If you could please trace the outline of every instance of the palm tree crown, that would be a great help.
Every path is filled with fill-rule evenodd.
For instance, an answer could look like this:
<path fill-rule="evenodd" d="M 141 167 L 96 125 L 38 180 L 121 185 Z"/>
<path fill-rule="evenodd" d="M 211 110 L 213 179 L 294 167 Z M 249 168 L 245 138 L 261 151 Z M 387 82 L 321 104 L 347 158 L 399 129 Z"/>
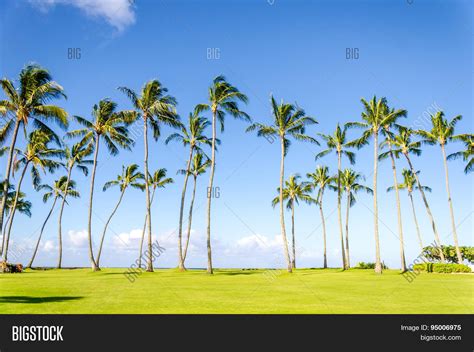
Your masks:
<path fill-rule="evenodd" d="M 113 186 L 119 186 L 120 191 L 124 191 L 128 186 L 142 190 L 144 190 L 144 184 L 138 181 L 144 179 L 144 174 L 138 171 L 138 164 L 133 164 L 126 167 L 122 165 L 122 174 L 118 175 L 116 179 L 106 182 L 103 187 L 103 192 Z"/>
<path fill-rule="evenodd" d="M 473 171 L 474 171 L 474 134 L 464 134 L 462 135 L 454 136 L 452 140 L 457 140 L 463 142 L 465 147 L 464 151 L 459 151 L 451 154 L 446 158 L 449 160 L 454 160 L 462 157 L 463 161 L 467 162 L 467 163 L 464 169 L 465 175 Z"/>
<path fill-rule="evenodd" d="M 308 203 L 312 202 L 312 199 L 310 195 L 311 188 L 311 184 L 307 182 L 299 182 L 301 176 L 297 174 L 289 176 L 289 179 L 285 181 L 285 186 L 283 189 L 283 199 L 287 201 L 286 205 L 287 209 L 291 209 L 294 204 L 299 204 L 299 201 L 302 200 Z M 279 196 L 276 196 L 272 201 L 272 206 L 275 207 L 279 202 Z M 276 191 L 280 192 L 279 187 Z"/>

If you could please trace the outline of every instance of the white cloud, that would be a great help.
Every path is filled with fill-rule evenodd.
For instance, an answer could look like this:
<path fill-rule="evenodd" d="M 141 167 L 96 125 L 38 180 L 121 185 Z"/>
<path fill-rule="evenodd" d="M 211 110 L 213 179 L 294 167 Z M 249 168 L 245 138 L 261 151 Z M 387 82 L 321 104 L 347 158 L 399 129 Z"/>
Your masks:
<path fill-rule="evenodd" d="M 77 231 L 73 230 L 69 230 L 68 233 L 69 240 L 74 247 L 83 248 L 87 246 L 88 240 L 88 235 L 86 230 Z"/>
<path fill-rule="evenodd" d="M 43 245 L 42 251 L 43 250 L 47 252 L 48 252 L 52 251 L 56 249 L 56 246 L 55 246 L 53 241 L 51 240 L 47 240 Z"/>
<path fill-rule="evenodd" d="M 135 14 L 132 0 L 29 0 L 33 6 L 44 12 L 57 5 L 63 5 L 72 6 L 79 9 L 87 15 L 91 17 L 102 18 L 109 24 L 114 27 L 119 31 L 123 31 L 126 27 L 135 23 Z"/>

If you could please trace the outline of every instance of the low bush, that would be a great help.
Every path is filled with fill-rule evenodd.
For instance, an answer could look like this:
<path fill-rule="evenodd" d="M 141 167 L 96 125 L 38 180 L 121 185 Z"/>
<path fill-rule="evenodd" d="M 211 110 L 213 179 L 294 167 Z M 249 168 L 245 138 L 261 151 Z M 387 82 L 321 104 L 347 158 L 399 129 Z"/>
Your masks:
<path fill-rule="evenodd" d="M 359 262 L 355 268 L 358 269 L 375 269 L 375 263 L 369 262 Z M 382 269 L 388 269 L 388 268 L 383 262 L 382 265 Z"/>
<path fill-rule="evenodd" d="M 459 272 L 470 273 L 472 269 L 468 266 L 463 264 L 457 264 L 449 263 L 445 264 L 441 263 L 425 263 L 421 264 L 417 264 L 413 266 L 413 270 L 416 271 L 437 272 L 438 273 L 461 273 Z"/>

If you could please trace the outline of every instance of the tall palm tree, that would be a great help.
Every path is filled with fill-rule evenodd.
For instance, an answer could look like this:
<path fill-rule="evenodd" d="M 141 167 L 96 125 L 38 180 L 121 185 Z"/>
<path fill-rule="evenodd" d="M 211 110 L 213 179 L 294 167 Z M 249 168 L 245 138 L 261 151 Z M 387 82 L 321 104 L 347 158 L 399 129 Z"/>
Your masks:
<path fill-rule="evenodd" d="M 29 64 L 21 70 L 18 80 L 20 84 L 17 89 L 12 81 L 6 78 L 0 79 L 0 85 L 8 99 L 0 101 L 0 113 L 3 115 L 11 115 L 12 119 L 6 119 L 5 123 L 0 130 L 0 144 L 4 144 L 10 134 L 12 134 L 6 168 L 5 177 L 3 184 L 3 195 L 0 205 L 0 235 L 2 233 L 7 191 L 9 187 L 13 161 L 13 155 L 17 141 L 18 133 L 21 126 L 25 127 L 32 122 L 34 127 L 52 132 L 48 124 L 52 122 L 56 123 L 60 126 L 66 128 L 68 124 L 67 115 L 65 110 L 55 105 L 48 104 L 51 100 L 64 97 L 63 89 L 60 85 L 53 81 L 49 72 L 45 69 L 35 64 Z M 53 133 L 53 137 L 57 138 Z"/>
<path fill-rule="evenodd" d="M 311 185 L 307 182 L 303 182 L 299 183 L 300 176 L 296 174 L 295 175 L 291 175 L 287 181 L 285 181 L 285 186 L 283 190 L 283 200 L 287 201 L 286 205 L 287 209 L 291 210 L 292 240 L 292 258 L 291 263 L 292 269 L 296 269 L 296 255 L 295 232 L 294 212 L 295 208 L 295 203 L 299 204 L 300 199 L 308 203 L 312 203 L 312 199 L 310 195 Z M 277 189 L 278 196 L 275 197 L 272 201 L 272 206 L 275 207 L 280 201 L 280 189 Z"/>
<path fill-rule="evenodd" d="M 121 203 L 126 190 L 129 186 L 133 188 L 139 189 L 143 191 L 145 187 L 145 185 L 139 181 L 144 179 L 143 173 L 139 172 L 138 169 L 139 168 L 137 164 L 133 164 L 126 167 L 122 165 L 122 174 L 118 175 L 116 179 L 106 182 L 103 187 L 103 191 L 105 191 L 111 187 L 115 186 L 119 186 L 121 192 L 117 203 L 105 224 L 101 239 L 96 262 L 97 266 L 100 267 L 100 258 L 102 250 L 104 240 L 107 229 L 110 222 L 112 218 L 116 212 Z"/>
<path fill-rule="evenodd" d="M 404 168 L 402 171 L 403 179 L 403 183 L 398 184 L 398 189 L 401 190 L 406 189 L 410 200 L 412 211 L 417 233 L 417 236 L 420 248 L 420 253 L 423 252 L 423 245 L 422 238 L 420 230 L 418 223 L 412 194 L 413 190 L 418 188 L 415 177 L 412 171 Z M 428 186 L 423 186 L 423 190 L 426 191 L 431 192 L 431 188 L 427 187 Z M 392 186 L 387 189 L 388 192 L 395 190 L 395 186 Z M 420 171 L 417 171 L 416 174 L 420 174 Z"/>
<path fill-rule="evenodd" d="M 467 162 L 464 171 L 466 175 L 474 170 L 474 134 L 463 134 L 461 135 L 451 137 L 454 140 L 463 142 L 466 150 L 456 152 L 451 154 L 447 158 L 447 160 L 454 160 L 462 156 L 463 161 Z"/>
<path fill-rule="evenodd" d="M 51 133 L 41 130 L 35 130 L 29 134 L 28 141 L 24 152 L 23 152 L 18 155 L 13 167 L 14 172 L 23 166 L 16 188 L 15 197 L 11 209 L 11 217 L 6 232 L 5 245 L 3 253 L 3 260 L 7 263 L 9 242 L 12 227 L 21 190 L 22 183 L 27 170 L 31 167 L 31 175 L 33 184 L 35 188 L 39 187 L 41 180 L 40 172 L 48 170 L 49 172 L 53 172 L 62 164 L 52 158 L 62 157 L 64 152 L 60 149 L 54 149 L 49 146 L 53 139 Z"/>
<path fill-rule="evenodd" d="M 332 135 L 319 133 L 321 137 L 325 142 L 327 148 L 316 155 L 315 159 L 317 160 L 322 157 L 334 151 L 337 155 L 338 165 L 337 183 L 338 201 L 338 216 L 339 232 L 341 244 L 342 266 L 343 270 L 348 268 L 346 261 L 343 232 L 341 202 L 342 198 L 341 175 L 341 167 L 342 156 L 346 156 L 352 166 L 355 162 L 355 154 L 347 149 L 351 147 L 353 142 L 347 141 L 347 128 L 345 125 L 342 129 L 338 123 L 336 129 Z"/>
<path fill-rule="evenodd" d="M 306 176 L 310 179 L 310 183 L 313 190 L 317 190 L 317 195 L 315 201 L 319 208 L 320 212 L 322 226 L 323 240 L 323 268 L 327 268 L 327 244 L 326 227 L 324 214 L 323 209 L 323 198 L 324 192 L 327 186 L 334 182 L 334 177 L 329 175 L 329 170 L 327 166 L 318 166 L 314 173 L 308 173 Z"/>
<path fill-rule="evenodd" d="M 150 173 L 148 176 L 148 186 L 152 188 L 152 192 L 150 201 L 150 205 L 153 204 L 156 189 L 161 188 L 165 188 L 169 184 L 174 183 L 174 179 L 166 177 L 167 171 L 164 167 L 155 171 L 152 176 Z M 148 222 L 148 213 L 146 213 L 145 218 L 140 245 L 139 266 L 141 268 L 141 260 L 143 253 L 143 245 L 145 234 L 146 229 Z M 151 241 L 151 236 L 148 240 Z"/>
<path fill-rule="evenodd" d="M 441 261 L 445 262 L 444 254 L 442 250 L 441 243 L 433 216 L 424 192 L 424 187 L 421 185 L 419 177 L 414 168 L 410 158 L 410 153 L 418 156 L 422 154 L 421 146 L 421 142 L 412 140 L 413 131 L 411 129 L 401 126 L 397 126 L 398 132 L 392 140 L 393 152 L 395 156 L 403 155 L 407 161 L 410 169 L 416 181 L 426 209 L 428 216 L 430 219 L 436 243 L 439 249 Z"/>
<path fill-rule="evenodd" d="M 215 157 L 217 138 L 216 124 L 218 119 L 221 127 L 221 134 L 224 130 L 224 123 L 225 115 L 229 114 L 235 118 L 250 121 L 250 117 L 244 112 L 239 109 L 239 103 L 247 104 L 248 100 L 247 96 L 239 91 L 238 88 L 229 83 L 223 75 L 215 77 L 208 91 L 208 104 L 199 104 L 197 107 L 198 112 L 203 111 L 210 110 L 212 114 L 212 132 L 211 155 L 211 160 L 209 184 L 207 192 L 207 252 L 208 256 L 207 269 L 207 274 L 213 274 L 211 240 L 211 201 L 212 197 L 215 168 Z"/>
<path fill-rule="evenodd" d="M 449 181 L 449 175 L 445 145 L 453 140 L 455 127 L 458 121 L 462 119 L 462 115 L 455 116 L 450 122 L 445 118 L 444 112 L 438 110 L 437 114 L 431 115 L 431 130 L 419 130 L 415 132 L 423 138 L 422 143 L 433 145 L 438 144 L 441 148 L 445 172 L 445 178 L 446 188 L 450 213 L 452 231 L 454 242 L 458 263 L 462 264 L 463 260 L 459 246 L 455 220 Z"/>
<path fill-rule="evenodd" d="M 280 193 L 279 197 L 280 209 L 280 221 L 283 245 L 285 258 L 287 262 L 287 268 L 288 272 L 292 273 L 292 265 L 289 252 L 285 226 L 283 198 L 284 182 L 284 160 L 291 143 L 289 137 L 302 141 L 306 141 L 320 145 L 315 139 L 305 134 L 306 126 L 310 124 L 318 124 L 315 119 L 306 115 L 304 110 L 295 105 L 282 102 L 278 104 L 272 95 L 271 100 L 273 119 L 273 125 L 266 125 L 259 123 L 254 123 L 246 129 L 249 131 L 257 130 L 257 136 L 272 137 L 277 136 L 280 140 L 281 153 L 280 170 Z"/>
<path fill-rule="evenodd" d="M 188 127 L 183 124 L 180 126 L 181 133 L 173 133 L 165 141 L 166 144 L 173 140 L 180 142 L 185 146 L 189 145 L 189 155 L 186 169 L 184 173 L 185 177 L 181 197 L 178 232 L 178 252 L 179 264 L 178 266 L 181 271 L 185 270 L 184 265 L 182 243 L 182 233 L 183 217 L 186 191 L 188 180 L 190 173 L 189 173 L 194 152 L 202 152 L 201 147 L 203 144 L 211 146 L 212 142 L 204 133 L 205 130 L 211 123 L 204 117 L 199 116 L 199 109 L 195 108 L 193 112 L 189 114 Z"/>
<path fill-rule="evenodd" d="M 190 237 L 192 222 L 193 208 L 195 197 L 198 176 L 204 174 L 210 165 L 211 161 L 201 153 L 197 152 L 194 156 L 192 162 L 191 168 L 189 169 L 188 173 L 193 176 L 193 188 L 191 200 L 189 207 L 187 234 L 186 240 L 183 252 L 183 268 L 185 262 L 189 245 Z M 183 174 L 187 170 L 179 170 L 179 172 Z"/>
<path fill-rule="evenodd" d="M 134 117 L 130 122 L 137 120 L 143 122 L 144 152 L 144 165 L 147 223 L 148 221 L 148 256 L 147 271 L 153 272 L 152 249 L 152 232 L 151 209 L 151 201 L 149 188 L 148 153 L 148 127 L 151 127 L 155 141 L 158 139 L 161 133 L 161 125 L 164 124 L 176 128 L 180 127 L 179 117 L 175 109 L 177 102 L 175 98 L 167 94 L 167 89 L 157 80 L 152 80 L 144 84 L 140 95 L 128 88 L 124 87 L 117 88 L 128 96 L 131 101 L 136 113 Z"/>
<path fill-rule="evenodd" d="M 364 191 L 369 194 L 373 194 L 372 189 L 359 183 L 365 178 L 359 173 L 347 168 L 341 172 L 341 185 L 345 192 L 347 196 L 346 213 L 346 219 L 345 228 L 346 232 L 345 245 L 346 263 L 348 268 L 350 268 L 349 236 L 349 209 L 356 203 L 356 199 L 355 194 L 360 191 Z"/>
<path fill-rule="evenodd" d="M 379 226 L 377 194 L 378 167 L 379 149 L 379 134 L 382 129 L 387 126 L 391 126 L 398 118 L 406 114 L 406 111 L 401 109 L 391 110 L 387 108 L 387 102 L 386 98 L 377 99 L 375 95 L 370 101 L 361 98 L 364 109 L 361 115 L 363 122 L 351 122 L 345 125 L 349 127 L 356 127 L 364 129 L 362 136 L 353 144 L 359 148 L 367 144 L 370 138 L 373 137 L 374 149 L 374 169 L 373 173 L 374 211 L 374 219 L 375 255 L 375 273 L 382 273 L 382 265 L 380 255 Z"/>
<path fill-rule="evenodd" d="M 84 145 L 91 145 L 94 151 L 93 163 L 91 177 L 89 202 L 88 223 L 88 234 L 89 254 L 92 270 L 97 271 L 99 269 L 94 258 L 92 243 L 92 219 L 93 199 L 95 179 L 99 151 L 100 141 L 104 140 L 108 152 L 113 156 L 117 155 L 119 151 L 119 147 L 129 150 L 133 142 L 128 136 L 128 131 L 125 123 L 131 120 L 135 114 L 133 111 L 117 111 L 117 104 L 109 99 L 103 99 L 93 106 L 92 113 L 92 119 L 91 121 L 79 116 L 73 116 L 76 120 L 83 128 L 72 131 L 68 133 L 67 137 L 74 137 L 78 136 L 82 137 L 81 143 Z"/>
<path fill-rule="evenodd" d="M 27 265 L 27 268 L 31 268 L 37 253 L 44 229 L 55 207 L 58 198 L 62 198 L 64 199 L 67 195 L 74 198 L 79 198 L 79 192 L 75 188 L 75 182 L 72 180 L 68 180 L 67 176 L 62 176 L 61 178 L 55 181 L 52 186 L 45 184 L 39 186 L 37 190 L 46 190 L 43 196 L 43 202 L 45 203 L 51 198 L 53 198 L 53 202 L 51 207 L 42 225 L 38 239 L 31 259 Z M 59 252 L 57 268 L 61 268 L 62 258 L 62 238 L 60 235 L 58 238 L 58 248 Z"/>

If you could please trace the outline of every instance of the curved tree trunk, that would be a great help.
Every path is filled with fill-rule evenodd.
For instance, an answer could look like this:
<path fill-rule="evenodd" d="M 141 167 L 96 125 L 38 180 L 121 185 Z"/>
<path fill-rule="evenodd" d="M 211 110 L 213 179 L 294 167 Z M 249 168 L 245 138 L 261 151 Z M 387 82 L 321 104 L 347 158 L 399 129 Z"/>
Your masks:
<path fill-rule="evenodd" d="M 13 222 L 16 211 L 16 208 L 20 192 L 21 186 L 22 183 L 27 169 L 29 165 L 29 160 L 25 165 L 18 182 L 17 189 L 15 195 L 14 201 L 12 205 L 11 213 L 11 217 L 6 233 L 5 246 L 3 254 L 3 259 L 6 263 L 8 259 L 8 252 L 10 236 Z"/>
<path fill-rule="evenodd" d="M 65 193 L 63 194 L 63 198 L 61 204 L 58 221 L 58 229 L 59 249 L 59 253 L 58 268 L 62 267 L 61 266 L 62 258 L 62 218 L 65 202 L 66 204 L 67 193 L 70 181 L 72 169 L 74 165 L 74 161 L 70 166 L 68 170 L 67 179 L 65 186 Z"/>
<path fill-rule="evenodd" d="M 323 197 L 323 190 L 321 193 L 321 198 L 319 201 L 319 206 L 322 224 L 323 234 L 323 255 L 324 259 L 323 262 L 323 268 L 327 268 L 327 252 L 326 233 L 326 229 L 325 220 L 324 216 L 322 199 Z"/>
<path fill-rule="evenodd" d="M 185 270 L 184 264 L 182 244 L 182 233 L 183 217 L 187 184 L 189 176 L 190 166 L 192 159 L 193 152 L 193 148 L 191 145 L 190 150 L 189 159 L 188 159 L 186 171 L 183 188 L 181 198 L 179 218 L 179 222 L 178 245 L 178 253 L 179 263 L 178 267 L 181 272 Z"/>
<path fill-rule="evenodd" d="M 448 197 L 448 202 L 449 204 L 451 221 L 452 231 L 457 258 L 458 264 L 462 264 L 463 261 L 459 246 L 457 233 L 454 215 L 454 213 L 451 195 L 449 183 L 449 175 L 446 155 L 445 148 L 444 144 L 441 144 L 441 146 L 445 171 L 445 175 L 446 189 Z"/>
<path fill-rule="evenodd" d="M 374 226 L 375 248 L 376 253 L 375 260 L 375 273 L 382 273 L 382 267 L 380 253 L 379 233 L 378 218 L 378 213 L 377 190 L 378 166 L 378 131 L 374 133 L 374 167 L 373 186 L 374 196 L 373 194 L 374 210 Z"/>
<path fill-rule="evenodd" d="M 143 116 L 144 120 L 144 164 L 145 182 L 146 204 L 147 223 L 148 229 L 148 251 L 147 266 L 146 271 L 153 272 L 153 262 L 152 243 L 151 210 L 151 206 L 149 189 L 148 158 L 148 139 L 147 132 L 148 122 L 146 114 Z"/>
<path fill-rule="evenodd" d="M 7 199 L 8 195 L 8 190 L 11 173 L 12 166 L 13 160 L 13 155 L 15 148 L 18 133 L 20 125 L 19 119 L 16 119 L 15 125 L 13 133 L 10 147 L 7 162 L 6 172 L 3 187 L 3 195 L 2 200 L 0 206 L 0 235 L 2 235 L 3 226 L 5 209 Z M 5 239 L 5 235 L 3 233 L 4 237 L 2 241 L 6 240 Z M 4 248 L 2 245 L 2 251 Z"/>
<path fill-rule="evenodd" d="M 101 239 L 98 253 L 96 263 L 99 268 L 100 266 L 100 259 L 104 241 L 105 235 L 107 231 L 108 226 L 112 218 L 116 212 L 123 198 L 126 188 L 127 187 L 124 187 L 117 203 L 111 214 L 105 224 Z"/>
<path fill-rule="evenodd" d="M 292 262 L 292 269 L 296 269 L 296 259 L 295 232 L 294 210 L 294 200 L 293 200 L 291 209 L 292 213 L 292 255 L 293 253 Z"/>
<path fill-rule="evenodd" d="M 392 148 L 389 142 L 390 153 L 394 182 L 395 194 L 396 198 L 397 214 L 398 225 L 399 235 L 400 250 L 401 270 L 402 272 L 406 272 L 407 268 L 406 267 L 406 262 L 404 248 L 404 242 L 402 222 L 401 209 L 398 184 L 395 160 L 392 152 Z"/>
<path fill-rule="evenodd" d="M 198 177 L 194 176 L 194 180 L 192 196 L 189 209 L 188 222 L 187 235 L 183 256 L 183 267 L 185 262 L 189 245 L 190 238 L 190 234 L 192 222 L 193 208 L 195 197 L 197 178 Z"/>
<path fill-rule="evenodd" d="M 100 136 L 96 133 L 96 142 L 94 155 L 93 166 L 91 175 L 90 194 L 89 206 L 88 221 L 88 234 L 89 254 L 89 258 L 91 262 L 91 267 L 94 272 L 100 270 L 95 262 L 92 245 L 92 214 L 93 200 L 94 186 L 95 178 L 99 148 L 99 144 Z"/>
<path fill-rule="evenodd" d="M 215 154 L 216 132 L 216 112 L 214 109 L 212 112 L 212 136 L 211 167 L 210 172 L 209 185 L 207 191 L 207 258 L 208 256 L 207 265 L 207 274 L 213 274 L 212 260 L 211 239 L 211 200 L 213 192 L 213 184 L 215 168 Z"/>
<path fill-rule="evenodd" d="M 280 191 L 279 195 L 280 213 L 280 222 L 282 235 L 282 239 L 284 248 L 284 253 L 286 258 L 287 264 L 287 269 L 289 273 L 292 273 L 292 265 L 289 252 L 285 225 L 284 214 L 283 195 L 284 173 L 284 160 L 285 156 L 284 135 L 281 138 L 281 152 L 280 175 Z"/>
<path fill-rule="evenodd" d="M 57 200 L 57 196 L 55 196 L 52 206 L 41 228 L 40 232 L 34 251 L 31 259 L 27 265 L 26 268 L 31 268 L 32 266 L 37 253 L 42 236 L 44 229 L 53 211 Z"/>
<path fill-rule="evenodd" d="M 347 193 L 348 193 L 347 197 L 346 216 L 346 221 L 345 228 L 346 232 L 345 245 L 346 262 L 347 268 L 350 268 L 350 264 L 349 245 L 349 219 L 350 199 L 350 190 L 348 190 Z"/>
<path fill-rule="evenodd" d="M 427 200 L 418 176 L 415 171 L 408 155 L 404 154 L 406 158 L 410 168 L 417 182 L 418 188 L 422 196 L 422 197 L 426 210 L 431 222 L 433 232 L 435 237 L 435 241 L 439 249 L 440 256 L 443 263 L 445 263 L 445 259 L 443 251 L 441 246 L 441 242 L 439 237 L 434 219 L 432 214 Z"/>
<path fill-rule="evenodd" d="M 347 268 L 346 258 L 344 245 L 343 230 L 342 222 L 341 207 L 341 196 L 342 198 L 341 181 L 340 177 L 341 175 L 341 154 L 338 150 L 338 183 L 337 181 L 338 189 L 338 220 L 340 239 L 341 243 L 342 265 L 342 270 L 346 270 Z"/>
<path fill-rule="evenodd" d="M 146 213 L 142 234 L 140 244 L 139 256 L 138 261 L 139 261 L 138 266 L 140 269 L 142 265 L 143 246 L 146 229 L 147 221 L 148 217 Z M 153 188 L 150 204 L 150 207 L 153 203 L 153 201 L 155 193 L 156 188 Z"/>
<path fill-rule="evenodd" d="M 416 228 L 417 234 L 418 239 L 420 247 L 420 253 L 424 252 L 423 251 L 423 246 L 421 234 L 418 223 L 415 208 L 413 198 L 411 191 L 408 192 L 411 204 L 413 215 L 414 220 Z"/>
<path fill-rule="evenodd" d="M 6 231 L 6 230 L 11 219 L 11 208 L 9 211 L 9 214 L 4 224 L 3 231 L 2 242 L 2 246 L 0 250 L 0 255 L 4 254 L 3 253 L 3 248 L 4 250 L 6 235 L 5 237 Z"/>

